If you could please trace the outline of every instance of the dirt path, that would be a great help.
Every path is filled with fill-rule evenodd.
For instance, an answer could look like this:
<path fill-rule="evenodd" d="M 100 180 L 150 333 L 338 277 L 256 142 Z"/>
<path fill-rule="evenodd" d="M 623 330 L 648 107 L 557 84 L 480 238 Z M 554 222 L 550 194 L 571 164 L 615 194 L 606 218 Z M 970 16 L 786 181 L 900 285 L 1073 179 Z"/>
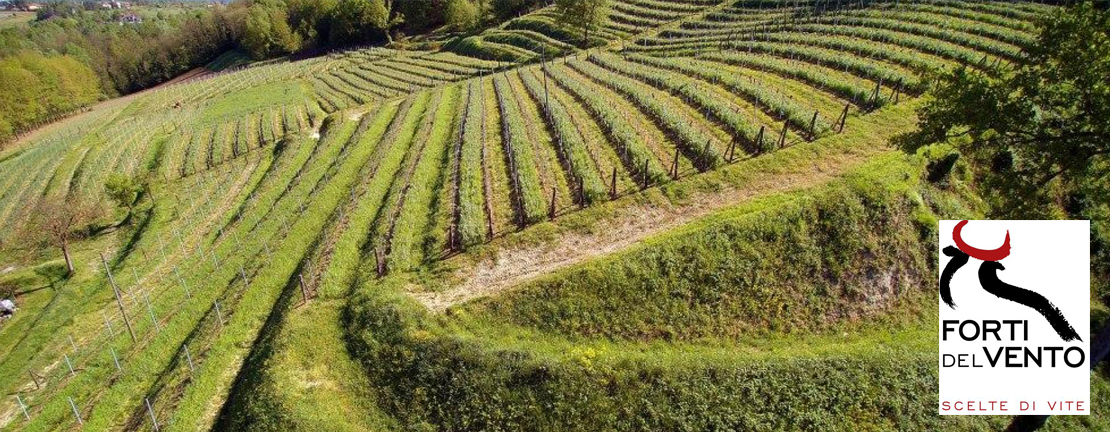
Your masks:
<path fill-rule="evenodd" d="M 851 148 L 839 151 L 816 162 L 808 162 L 764 175 L 753 176 L 751 181 L 740 187 L 727 188 L 711 193 L 702 193 L 691 198 L 680 206 L 660 206 L 634 205 L 617 210 L 616 215 L 601 222 L 588 233 L 573 233 L 565 235 L 550 243 L 499 250 L 494 258 L 482 261 L 475 266 L 458 270 L 454 276 L 461 282 L 443 291 L 413 293 L 414 298 L 434 312 L 442 312 L 449 307 L 477 298 L 501 293 L 530 279 L 592 259 L 625 249 L 653 235 L 670 230 L 722 209 L 759 197 L 811 187 L 831 181 L 876 156 L 894 150 L 882 144 L 895 134 L 906 130 L 913 120 L 899 119 L 898 124 L 888 124 L 866 136 L 873 144 L 853 144 Z M 807 146 L 824 145 L 819 142 Z"/>

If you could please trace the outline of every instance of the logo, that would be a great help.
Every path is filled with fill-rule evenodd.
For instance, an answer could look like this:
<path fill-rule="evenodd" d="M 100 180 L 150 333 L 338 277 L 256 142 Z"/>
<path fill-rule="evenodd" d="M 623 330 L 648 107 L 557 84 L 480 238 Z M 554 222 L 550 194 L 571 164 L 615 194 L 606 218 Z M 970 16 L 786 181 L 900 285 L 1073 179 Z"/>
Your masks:
<path fill-rule="evenodd" d="M 940 221 L 940 323 L 940 398 L 939 413 L 950 415 L 1042 415 L 1089 414 L 1090 404 L 1088 344 L 1083 339 L 1089 334 L 1090 268 L 1089 221 Z"/>

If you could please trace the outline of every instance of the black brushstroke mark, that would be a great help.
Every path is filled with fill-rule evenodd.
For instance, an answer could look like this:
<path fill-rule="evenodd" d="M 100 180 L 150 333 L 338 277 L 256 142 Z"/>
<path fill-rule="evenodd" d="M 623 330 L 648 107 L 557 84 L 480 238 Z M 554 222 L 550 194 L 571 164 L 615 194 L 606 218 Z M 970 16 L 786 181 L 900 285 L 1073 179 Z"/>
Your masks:
<path fill-rule="evenodd" d="M 1065 341 L 1082 340 L 1058 309 L 1047 298 L 1033 291 L 1007 284 L 998 279 L 996 271 L 1005 269 L 1001 263 L 990 261 L 984 261 L 978 272 L 980 283 L 986 291 L 998 297 L 1012 301 L 1034 309 L 1047 319 L 1059 336 Z"/>
<path fill-rule="evenodd" d="M 952 257 L 942 272 L 940 280 L 940 294 L 943 301 L 951 308 L 955 309 L 955 305 L 951 296 L 950 282 L 955 272 L 957 271 L 968 262 L 970 256 L 953 246 L 947 246 L 941 251 L 947 256 Z"/>

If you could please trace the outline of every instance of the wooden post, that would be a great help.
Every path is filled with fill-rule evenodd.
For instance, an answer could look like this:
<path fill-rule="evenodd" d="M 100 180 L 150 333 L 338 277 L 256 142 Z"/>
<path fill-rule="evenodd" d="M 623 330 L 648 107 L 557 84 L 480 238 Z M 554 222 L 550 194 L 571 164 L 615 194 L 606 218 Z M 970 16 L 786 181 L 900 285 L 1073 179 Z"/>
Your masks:
<path fill-rule="evenodd" d="M 877 102 L 879 97 L 881 93 L 881 87 L 883 80 L 881 77 L 880 80 L 876 83 L 876 87 L 873 94 L 871 98 L 870 104 L 873 105 Z"/>
<path fill-rule="evenodd" d="M 642 176 L 642 182 L 643 184 L 642 189 L 646 189 L 649 183 L 648 164 L 648 160 L 649 159 L 645 158 L 643 163 Z"/>
<path fill-rule="evenodd" d="M 895 89 L 894 98 L 894 103 L 896 104 L 899 102 L 899 98 L 900 94 L 903 84 L 903 80 L 900 79 Z"/>
<path fill-rule="evenodd" d="M 614 166 L 612 170 L 611 178 L 610 195 L 610 199 L 617 199 L 617 168 Z"/>
<path fill-rule="evenodd" d="M 549 206 L 549 211 L 548 213 L 549 219 L 554 219 L 556 211 L 556 188 L 552 186 L 551 192 L 551 196 Z"/>
<path fill-rule="evenodd" d="M 36 390 L 37 390 L 41 389 L 41 385 L 37 377 L 32 371 L 27 371 L 30 376 L 32 380 L 35 385 Z"/>
<path fill-rule="evenodd" d="M 376 265 L 377 273 L 379 277 L 385 275 L 385 264 L 384 259 L 380 250 L 375 247 L 375 253 Z"/>
<path fill-rule="evenodd" d="M 761 125 L 755 142 L 757 152 L 762 153 L 763 151 L 763 147 L 765 131 L 765 125 Z"/>
<path fill-rule="evenodd" d="M 730 141 L 727 153 L 727 159 L 728 163 L 732 163 L 734 159 L 734 155 L 736 143 L 736 139 L 734 135 Z"/>
<path fill-rule="evenodd" d="M 814 114 L 811 120 L 810 129 L 810 134 L 812 137 L 816 137 L 816 122 L 819 114 L 818 110 L 815 110 Z"/>
<path fill-rule="evenodd" d="M 840 117 L 839 122 L 838 129 L 838 133 L 842 133 L 844 129 L 848 113 L 850 106 L 850 102 L 845 104 L 845 106 Z"/>
<path fill-rule="evenodd" d="M 778 148 L 783 148 L 785 144 L 788 127 L 788 121 L 784 120 L 784 124 L 778 141 Z"/>
<path fill-rule="evenodd" d="M 707 139 L 702 152 L 698 157 L 701 162 L 701 165 L 707 170 L 710 164 L 709 154 L 711 146 L 711 140 Z M 704 172 L 705 169 L 699 168 L 699 172 Z"/>
<path fill-rule="evenodd" d="M 137 342 L 137 339 L 134 333 L 121 298 L 119 289 L 114 280 L 109 266 L 102 252 L 100 255 L 114 293 L 115 298 L 123 320 L 130 336 L 133 342 Z"/>
<path fill-rule="evenodd" d="M 303 300 L 302 304 L 306 304 L 308 300 L 308 292 L 306 284 L 302 274 L 298 275 L 299 280 L 299 284 L 302 294 L 302 300 Z"/>
<path fill-rule="evenodd" d="M 673 162 L 672 161 L 671 174 L 672 178 L 678 180 L 678 170 L 679 150 L 677 146 L 676 147 Z"/>

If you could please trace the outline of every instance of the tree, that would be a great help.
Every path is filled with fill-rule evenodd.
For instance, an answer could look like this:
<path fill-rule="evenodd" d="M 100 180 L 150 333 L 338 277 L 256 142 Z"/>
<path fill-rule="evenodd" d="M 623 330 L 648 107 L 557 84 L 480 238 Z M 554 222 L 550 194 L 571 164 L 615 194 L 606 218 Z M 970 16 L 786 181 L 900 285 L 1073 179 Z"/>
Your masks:
<path fill-rule="evenodd" d="M 1110 86 L 1107 82 L 1110 68 L 1110 13 L 1085 4 L 1057 11 L 1042 23 L 1040 35 L 1014 68 L 957 68 L 939 76 L 930 102 L 920 111 L 918 130 L 903 139 L 901 147 L 910 152 L 934 143 L 951 143 L 972 170 L 979 184 L 984 187 L 997 215 L 1018 218 L 1037 217 L 1052 208 L 1048 204 L 1063 203 L 1063 211 L 1074 214 L 1105 207 L 1110 201 Z"/>
<path fill-rule="evenodd" d="M 331 45 L 348 45 L 375 41 L 388 40 L 389 10 L 386 4 L 381 0 L 343 0 L 337 4 L 331 25 L 329 39 Z"/>
<path fill-rule="evenodd" d="M 289 22 L 294 31 L 299 35 L 306 45 L 326 45 L 330 33 L 331 19 L 338 2 L 334 0 L 287 0 Z"/>
<path fill-rule="evenodd" d="M 1012 219 L 1073 218 L 1091 219 L 1092 235 L 1091 254 L 1092 286 L 1097 288 L 1097 297 L 1110 305 L 1110 120 L 1110 85 L 1105 78 L 1110 76 L 1110 13 L 1086 3 L 1055 12 L 1041 23 L 1038 39 L 1024 50 L 1024 55 L 1015 67 L 972 69 L 965 66 L 940 75 L 929 102 L 919 111 L 918 130 L 901 139 L 903 149 L 910 152 L 938 143 L 955 149 L 947 163 L 935 165 L 965 167 L 995 217 Z"/>
<path fill-rule="evenodd" d="M 506 21 L 516 17 L 532 9 L 543 5 L 545 2 L 538 0 L 492 0 L 490 3 L 490 10 L 494 18 L 499 21 Z"/>
<path fill-rule="evenodd" d="M 242 44 L 243 48 L 256 59 L 261 59 L 276 55 L 291 53 L 300 49 L 302 41 L 299 34 L 293 30 L 289 24 L 288 13 L 284 6 L 277 5 L 258 4 L 250 8 L 247 15 Z"/>
<path fill-rule="evenodd" d="M 70 249 L 71 242 L 79 236 L 78 230 L 86 227 L 97 219 L 101 214 L 101 210 L 95 203 L 74 199 L 65 199 L 49 197 L 44 197 L 36 206 L 33 219 L 31 220 L 28 233 L 40 242 L 45 242 L 61 249 L 65 260 L 68 274 L 72 274 L 75 270 L 75 266 L 71 256 Z"/>
<path fill-rule="evenodd" d="M 446 24 L 453 29 L 459 31 L 467 31 L 476 28 L 479 22 L 480 17 L 478 8 L 471 0 L 451 0 L 447 3 L 446 10 Z"/>
<path fill-rule="evenodd" d="M 608 0 L 556 0 L 555 5 L 559 23 L 583 30 L 583 47 L 589 47 L 589 34 L 591 30 L 595 30 L 605 24 L 609 15 L 609 7 Z"/>
<path fill-rule="evenodd" d="M 105 182 L 105 189 L 108 196 L 121 207 L 127 207 L 129 212 L 133 209 L 133 205 L 139 194 L 145 187 L 133 178 L 121 173 L 113 173 L 108 176 Z"/>

